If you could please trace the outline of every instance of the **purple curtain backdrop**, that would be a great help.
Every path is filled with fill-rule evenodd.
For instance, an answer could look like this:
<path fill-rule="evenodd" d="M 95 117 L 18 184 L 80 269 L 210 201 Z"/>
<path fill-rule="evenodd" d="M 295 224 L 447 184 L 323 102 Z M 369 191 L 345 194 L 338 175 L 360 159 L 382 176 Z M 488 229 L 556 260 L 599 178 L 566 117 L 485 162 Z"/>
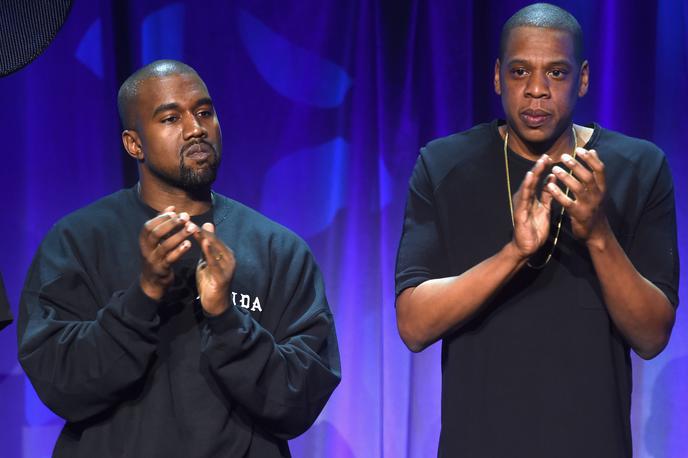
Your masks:
<path fill-rule="evenodd" d="M 75 2 L 68 20 L 46 52 L 27 68 L 0 80 L 0 113 L 4 150 L 0 179 L 4 225 L 0 229 L 0 266 L 15 313 L 23 278 L 37 245 L 51 225 L 63 215 L 136 180 L 135 164 L 122 153 L 115 103 L 118 85 L 134 69 L 157 58 L 179 58 L 199 70 L 214 98 L 224 130 L 225 157 L 216 189 L 253 207 L 296 231 L 310 243 L 324 273 L 340 339 L 343 381 L 313 428 L 290 444 L 295 457 L 434 457 L 439 430 L 440 345 L 412 357 L 398 338 L 394 317 L 393 268 L 408 180 L 419 147 L 431 139 L 501 115 L 501 104 L 492 91 L 492 73 L 501 24 L 526 1 L 337 1 L 305 0 L 290 2 L 272 0 L 195 2 L 166 0 Z M 628 3 L 615 0 L 583 1 L 554 1 L 574 14 L 582 24 L 592 72 L 591 91 L 579 104 L 577 122 L 599 121 L 603 126 L 654 141 L 667 153 L 675 177 L 681 253 L 685 256 L 688 225 L 687 160 L 685 154 L 688 96 L 688 5 L 685 0 Z M 647 363 L 634 358 L 633 431 L 636 457 L 688 457 L 688 327 L 685 306 L 680 308 L 672 341 L 662 355 Z M 48 457 L 62 422 L 41 404 L 16 361 L 14 325 L 0 334 L 0 435 L 3 457 Z M 681 275 L 682 297 L 686 297 L 686 274 Z"/>

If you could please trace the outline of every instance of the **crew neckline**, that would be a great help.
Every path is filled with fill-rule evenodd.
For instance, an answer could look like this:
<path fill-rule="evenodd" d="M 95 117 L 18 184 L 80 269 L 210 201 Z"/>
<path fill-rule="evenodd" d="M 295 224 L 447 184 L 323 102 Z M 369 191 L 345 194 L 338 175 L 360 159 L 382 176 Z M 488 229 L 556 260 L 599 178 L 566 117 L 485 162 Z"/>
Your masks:
<path fill-rule="evenodd" d="M 161 212 L 146 204 L 140 197 L 138 190 L 138 183 L 129 188 L 131 197 L 144 212 L 148 217 L 153 218 Z M 190 215 L 191 222 L 201 221 L 206 222 L 211 221 L 214 213 L 215 201 L 215 193 L 211 191 L 211 206 L 206 212 L 196 215 Z"/>
<path fill-rule="evenodd" d="M 582 147 L 586 149 L 591 149 L 597 142 L 602 129 L 598 123 L 594 122 L 587 125 L 583 124 L 584 127 L 593 128 L 593 133 L 589 139 Z M 506 124 L 505 120 L 497 118 L 490 123 L 490 127 L 496 139 L 499 141 L 500 145 L 503 145 L 504 140 L 499 131 L 499 127 Z M 509 146 L 507 149 L 509 160 L 515 160 L 533 166 L 536 161 L 528 159 L 516 153 Z M 560 161 L 554 164 L 562 164 L 562 162 Z"/>

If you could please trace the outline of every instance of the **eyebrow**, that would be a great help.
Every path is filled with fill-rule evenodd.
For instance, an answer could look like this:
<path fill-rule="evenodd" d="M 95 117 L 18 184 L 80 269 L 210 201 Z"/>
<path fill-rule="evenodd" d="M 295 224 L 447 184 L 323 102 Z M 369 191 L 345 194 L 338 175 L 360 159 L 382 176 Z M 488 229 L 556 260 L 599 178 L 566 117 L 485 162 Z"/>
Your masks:
<path fill-rule="evenodd" d="M 558 65 L 573 66 L 573 63 L 571 61 L 564 59 L 552 61 L 546 63 L 546 66 L 556 66 Z M 507 64 L 509 66 L 517 64 L 530 64 L 529 60 L 516 58 L 508 61 Z"/>
<path fill-rule="evenodd" d="M 166 111 L 171 110 L 177 110 L 180 106 L 176 103 L 166 103 L 168 104 L 163 104 L 158 106 L 154 111 L 152 117 L 154 118 L 159 114 Z"/>
<path fill-rule="evenodd" d="M 179 110 L 180 107 L 178 103 L 174 102 L 162 104 L 155 108 L 152 117 L 155 118 L 159 114 L 166 111 L 171 110 Z M 192 108 L 195 109 L 199 107 L 204 105 L 208 105 L 213 106 L 212 100 L 208 97 L 205 97 L 198 100 L 194 103 Z"/>

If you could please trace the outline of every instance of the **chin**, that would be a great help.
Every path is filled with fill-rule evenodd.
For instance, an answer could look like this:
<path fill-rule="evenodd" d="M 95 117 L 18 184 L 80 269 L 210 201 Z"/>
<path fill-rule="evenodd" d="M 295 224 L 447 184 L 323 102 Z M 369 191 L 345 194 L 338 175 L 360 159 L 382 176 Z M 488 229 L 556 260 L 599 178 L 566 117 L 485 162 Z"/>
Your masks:
<path fill-rule="evenodd" d="M 519 126 L 519 129 L 517 133 L 520 139 L 525 142 L 532 143 L 541 143 L 546 142 L 551 135 L 550 133 L 542 130 L 540 128 L 536 129 L 530 128 L 526 126 Z"/>
<path fill-rule="evenodd" d="M 204 169 L 192 171 L 188 169 L 182 171 L 180 179 L 183 189 L 190 191 L 200 191 L 208 188 L 215 182 L 217 169 L 215 168 L 204 168 Z"/>
<path fill-rule="evenodd" d="M 521 138 L 526 141 L 533 143 L 546 143 L 554 140 L 556 136 L 556 131 L 554 126 L 547 125 L 543 125 L 538 127 L 534 128 L 526 126 L 520 126 Z"/>

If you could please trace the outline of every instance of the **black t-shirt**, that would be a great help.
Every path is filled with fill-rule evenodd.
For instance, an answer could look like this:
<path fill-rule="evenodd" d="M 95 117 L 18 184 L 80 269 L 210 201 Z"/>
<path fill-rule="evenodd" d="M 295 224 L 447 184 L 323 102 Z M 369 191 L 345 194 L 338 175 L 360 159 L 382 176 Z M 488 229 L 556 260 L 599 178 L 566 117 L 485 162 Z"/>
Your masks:
<path fill-rule="evenodd" d="M 568 218 L 564 216 L 559 242 L 550 263 L 541 271 L 525 267 L 468 323 L 442 340 L 442 429 L 438 455 L 445 457 L 605 457 L 632 457 L 630 430 L 631 364 L 628 345 L 617 332 L 604 306 L 600 287 L 586 247 L 572 237 Z M 396 270 L 396 294 L 430 279 L 458 275 L 498 252 L 512 237 L 502 140 L 497 120 L 451 136 L 435 140 L 422 149 L 412 176 Z M 661 289 L 675 306 L 678 302 L 678 260 L 672 178 L 665 157 L 655 145 L 595 126 L 586 148 L 596 150 L 605 165 L 607 192 L 604 208 L 615 235 L 637 270 Z M 512 193 L 516 192 L 524 177 L 534 164 L 509 150 L 509 164 Z M 553 210 L 552 219 L 556 221 L 560 212 Z M 553 223 L 550 238 L 556 230 Z"/>
<path fill-rule="evenodd" d="M 3 279 L 0 273 L 0 330 L 4 328 L 11 323 L 13 319 L 9 304 L 5 290 Z"/>

